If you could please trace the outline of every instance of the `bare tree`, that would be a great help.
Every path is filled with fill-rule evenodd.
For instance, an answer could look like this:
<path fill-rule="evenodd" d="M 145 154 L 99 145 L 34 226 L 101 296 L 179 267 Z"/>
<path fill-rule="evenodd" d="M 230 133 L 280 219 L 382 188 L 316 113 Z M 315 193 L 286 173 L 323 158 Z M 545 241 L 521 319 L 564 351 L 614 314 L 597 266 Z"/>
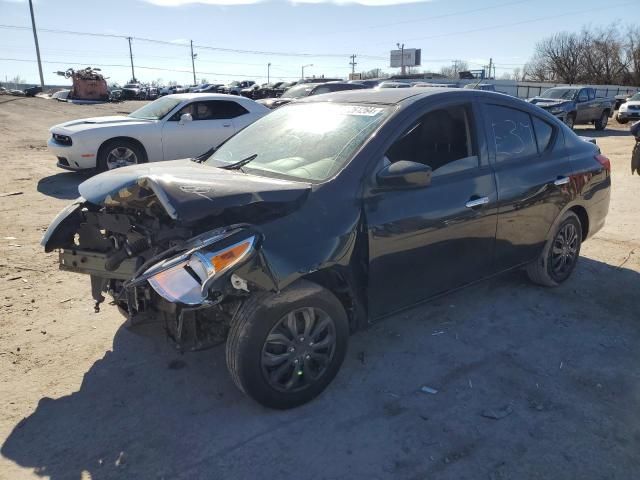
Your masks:
<path fill-rule="evenodd" d="M 457 79 L 459 76 L 459 72 L 468 70 L 468 66 L 467 62 L 460 60 L 456 60 L 449 66 L 445 66 L 441 68 L 440 73 L 448 78 Z"/>
<path fill-rule="evenodd" d="M 582 54 L 583 78 L 590 83 L 601 84 L 613 84 L 622 82 L 628 69 L 629 64 L 629 60 L 623 56 L 623 47 L 622 42 L 613 26 L 597 29 L 583 29 L 581 34 Z"/>
<path fill-rule="evenodd" d="M 597 28 L 584 27 L 580 33 L 559 33 L 543 40 L 536 45 L 534 54 L 523 70 L 523 77 L 535 81 L 554 81 L 566 83 L 640 85 L 640 27 L 629 26 L 624 33 L 615 25 Z"/>
<path fill-rule="evenodd" d="M 571 84 L 579 81 L 582 71 L 582 65 L 583 39 L 578 34 L 563 32 L 543 40 L 536 45 L 536 55 L 550 71 L 556 79 L 562 82 Z"/>

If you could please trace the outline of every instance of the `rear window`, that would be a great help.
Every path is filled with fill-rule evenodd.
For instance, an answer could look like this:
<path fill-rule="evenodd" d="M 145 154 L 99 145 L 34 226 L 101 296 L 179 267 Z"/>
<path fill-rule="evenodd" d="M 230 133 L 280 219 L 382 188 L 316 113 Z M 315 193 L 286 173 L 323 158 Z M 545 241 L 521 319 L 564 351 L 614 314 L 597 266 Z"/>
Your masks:
<path fill-rule="evenodd" d="M 539 154 L 545 152 L 549 147 L 552 139 L 553 133 L 553 127 L 546 122 L 536 117 L 533 117 L 533 124 L 535 132 Z"/>

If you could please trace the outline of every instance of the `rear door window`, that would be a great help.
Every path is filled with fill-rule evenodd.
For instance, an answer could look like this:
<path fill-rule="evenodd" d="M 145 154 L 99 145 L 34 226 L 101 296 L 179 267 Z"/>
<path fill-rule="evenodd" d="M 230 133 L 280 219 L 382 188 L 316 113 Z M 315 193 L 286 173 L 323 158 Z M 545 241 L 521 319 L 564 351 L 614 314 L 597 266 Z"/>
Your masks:
<path fill-rule="evenodd" d="M 495 105 L 486 105 L 488 117 L 490 141 L 493 143 L 495 154 L 495 162 L 499 163 L 518 160 L 523 158 L 538 155 L 538 148 L 532 125 L 532 121 L 530 115 L 523 111 L 513 108 Z"/>

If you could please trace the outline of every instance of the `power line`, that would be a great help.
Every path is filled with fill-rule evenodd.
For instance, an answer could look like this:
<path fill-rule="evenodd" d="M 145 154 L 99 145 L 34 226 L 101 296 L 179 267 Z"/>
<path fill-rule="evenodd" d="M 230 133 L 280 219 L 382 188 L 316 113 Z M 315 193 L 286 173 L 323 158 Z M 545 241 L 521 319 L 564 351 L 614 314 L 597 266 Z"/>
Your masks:
<path fill-rule="evenodd" d="M 310 53 L 249 50 L 208 46 L 210 45 L 193 44 L 195 48 L 222 52 L 248 54 L 279 56 L 308 57 L 345 57 L 350 54 L 330 53 Z M 44 28 L 40 28 L 39 31 L 49 33 L 109 38 L 116 38 L 127 39 L 158 44 L 182 47 L 189 47 L 189 44 L 185 44 L 162 40 L 124 35 L 108 34 L 63 30 Z M 22 30 L 29 30 L 29 27 L 14 25 L 0 24 L 0 28 Z M 360 55 L 364 58 L 375 59 L 385 59 L 387 57 L 367 55 Z"/>
<path fill-rule="evenodd" d="M 328 35 L 344 33 L 351 33 L 355 31 L 361 31 L 379 28 L 385 28 L 391 26 L 430 21 L 445 18 L 465 15 L 509 6 L 524 3 L 530 3 L 530 0 L 518 0 L 504 3 L 472 9 L 461 10 L 450 13 L 425 17 L 415 18 L 411 19 L 368 26 L 349 30 L 350 31 L 329 32 Z"/>
<path fill-rule="evenodd" d="M 235 73 L 227 73 L 213 72 L 199 71 L 200 74 L 233 77 L 249 76 L 257 78 L 266 78 L 266 75 L 251 75 Z M 192 70 L 178 69 L 173 69 L 167 68 L 136 65 L 136 68 L 141 69 L 149 70 L 166 71 L 180 73 L 186 73 L 191 74 Z M 86 63 L 70 62 L 42 61 L 42 63 L 57 65 L 77 65 L 86 66 Z M 103 67 L 109 67 L 130 68 L 130 65 L 122 64 L 92 64 L 92 66 Z M 25 62 L 30 63 L 34 60 L 27 59 L 5 58 L 0 58 L 0 61 L 4 61 Z M 279 78 L 289 78 L 296 79 L 300 76 L 279 76 Z"/>
<path fill-rule="evenodd" d="M 432 39 L 456 35 L 460 35 L 498 29 L 501 28 L 521 25 L 558 18 L 573 16 L 580 14 L 589 13 L 597 11 L 608 10 L 612 8 L 620 7 L 633 4 L 637 4 L 637 0 L 634 0 L 604 7 L 598 7 L 590 9 L 576 10 L 569 12 L 515 22 L 506 23 L 466 30 L 421 37 L 416 37 L 407 39 L 408 41 Z"/>

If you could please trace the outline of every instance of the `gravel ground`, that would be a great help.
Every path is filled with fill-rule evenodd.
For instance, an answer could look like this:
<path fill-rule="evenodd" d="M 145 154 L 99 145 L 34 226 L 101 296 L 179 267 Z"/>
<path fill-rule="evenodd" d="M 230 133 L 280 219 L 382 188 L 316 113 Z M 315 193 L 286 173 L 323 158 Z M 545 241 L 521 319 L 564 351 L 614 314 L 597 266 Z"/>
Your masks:
<path fill-rule="evenodd" d="M 603 133 L 584 126 L 578 133 L 597 137 L 603 152 L 612 159 L 613 179 L 611 207 L 606 227 L 583 246 L 582 258 L 572 279 L 556 290 L 532 286 L 520 272 L 505 275 L 396 316 L 352 337 L 346 362 L 335 381 L 318 400 L 286 413 L 263 409 L 236 390 L 226 372 L 222 348 L 180 356 L 156 328 L 126 329 L 116 309 L 105 304 L 99 314 L 93 313 L 88 278 L 58 271 L 56 253 L 44 254 L 38 240 L 54 215 L 76 195 L 81 175 L 60 171 L 45 146 L 50 125 L 76 118 L 133 111 L 140 103 L 80 106 L 35 98 L 0 97 L 0 194 L 20 191 L 20 195 L 0 196 L 0 422 L 0 478 L 103 479 L 245 479 L 270 478 L 341 479 L 634 479 L 640 471 L 640 357 L 637 347 L 640 337 L 640 217 L 637 207 L 640 178 L 630 176 L 629 162 L 633 141 L 626 128 L 614 123 Z M 422 385 L 438 390 L 435 394 L 420 392 Z"/>

